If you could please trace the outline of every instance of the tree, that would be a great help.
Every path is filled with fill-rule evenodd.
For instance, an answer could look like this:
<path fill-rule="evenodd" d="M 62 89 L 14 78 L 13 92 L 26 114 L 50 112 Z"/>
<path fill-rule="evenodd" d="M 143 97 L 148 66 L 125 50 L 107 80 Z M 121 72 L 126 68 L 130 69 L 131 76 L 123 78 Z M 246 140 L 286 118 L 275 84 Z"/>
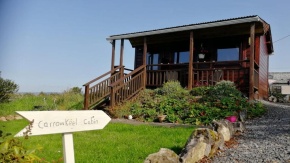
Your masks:
<path fill-rule="evenodd" d="M 72 88 L 68 91 L 76 94 L 81 94 L 82 92 L 81 93 L 81 88 L 77 87 L 74 87 Z"/>
<path fill-rule="evenodd" d="M 19 87 L 18 86 L 18 85 L 13 82 L 14 81 L 8 79 L 4 79 L 0 77 L 0 103 L 7 102 L 8 102 L 12 94 L 17 92 Z"/>

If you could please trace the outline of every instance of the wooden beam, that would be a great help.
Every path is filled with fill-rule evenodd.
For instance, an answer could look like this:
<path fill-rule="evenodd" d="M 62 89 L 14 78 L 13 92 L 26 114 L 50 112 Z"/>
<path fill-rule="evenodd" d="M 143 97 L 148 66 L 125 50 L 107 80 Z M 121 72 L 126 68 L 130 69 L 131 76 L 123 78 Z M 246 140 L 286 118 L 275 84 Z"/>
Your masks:
<path fill-rule="evenodd" d="M 121 39 L 120 52 L 120 66 L 123 66 L 123 58 L 124 44 L 124 39 Z"/>
<path fill-rule="evenodd" d="M 254 67 L 255 51 L 255 23 L 253 23 L 250 28 L 250 71 L 249 76 L 250 74 L 249 79 L 249 98 L 250 100 L 254 100 Z"/>
<path fill-rule="evenodd" d="M 121 39 L 120 52 L 120 67 L 121 65 L 120 73 L 120 77 L 123 77 L 124 69 L 123 62 L 123 58 L 124 44 L 124 39 Z"/>
<path fill-rule="evenodd" d="M 114 68 L 115 60 L 115 40 L 113 40 L 112 43 L 112 51 L 111 64 L 111 70 L 115 69 Z"/>
<path fill-rule="evenodd" d="M 144 37 L 143 48 L 143 65 L 147 65 L 146 64 L 146 60 L 147 52 L 147 39 L 148 38 Z M 146 87 L 146 66 L 145 66 L 144 71 L 143 82 L 143 86 Z"/>
<path fill-rule="evenodd" d="M 236 36 L 240 36 L 249 35 L 249 24 L 243 24 L 241 25 L 234 25 L 211 28 L 208 28 L 195 30 L 194 34 L 194 38 L 195 40 L 200 39 L 210 39 L 227 37 Z M 189 35 L 187 31 L 184 31 L 180 32 L 176 32 L 157 35 L 149 36 L 147 36 L 147 45 L 162 43 L 168 43 L 182 41 L 187 41 Z M 140 46 L 144 45 L 143 44 L 143 38 L 139 37 L 135 37 L 137 38 L 131 38 L 129 39 L 133 47 Z M 256 35 L 260 35 L 264 34 L 264 32 L 263 28 L 258 25 L 255 25 L 255 31 Z"/>
<path fill-rule="evenodd" d="M 86 85 L 85 88 L 85 92 L 84 105 L 84 110 L 88 110 L 89 108 L 89 85 Z"/>
<path fill-rule="evenodd" d="M 112 50 L 111 65 L 111 71 L 114 70 L 115 58 L 115 40 L 113 40 L 112 43 Z M 111 89 L 110 92 L 111 92 L 110 97 L 110 107 L 112 108 L 115 104 L 115 93 L 113 87 L 109 88 Z M 111 72 L 111 77 L 114 73 L 115 72 Z M 112 82 L 111 80 L 110 82 Z"/>
<path fill-rule="evenodd" d="M 194 43 L 194 38 L 193 31 L 191 31 L 190 34 L 189 52 L 189 62 L 188 77 L 188 89 L 191 90 L 192 88 L 193 82 L 192 78 L 193 80 L 193 59 Z"/>
<path fill-rule="evenodd" d="M 148 38 L 144 37 L 143 44 L 143 65 L 146 65 L 146 61 L 147 49 L 147 39 Z"/>

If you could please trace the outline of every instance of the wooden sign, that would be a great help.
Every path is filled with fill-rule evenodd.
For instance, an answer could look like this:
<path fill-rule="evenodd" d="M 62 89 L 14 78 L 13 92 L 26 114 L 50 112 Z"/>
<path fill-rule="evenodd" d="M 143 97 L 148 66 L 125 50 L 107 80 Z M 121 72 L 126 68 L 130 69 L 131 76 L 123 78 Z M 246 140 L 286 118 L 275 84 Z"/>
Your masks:
<path fill-rule="evenodd" d="M 95 130 L 102 129 L 110 122 L 111 118 L 107 114 L 99 110 L 97 111 L 91 110 L 87 111 L 17 111 L 17 113 L 28 120 L 32 123 L 30 134 L 27 136 L 40 135 L 50 134 L 63 133 L 68 133 L 80 131 Z M 28 126 L 22 130 L 14 136 L 23 136 L 23 132 L 27 131 Z"/>
<path fill-rule="evenodd" d="M 17 137 L 27 135 L 29 136 L 38 135 L 52 134 L 61 133 L 63 134 L 63 143 L 64 163 L 75 163 L 74 155 L 73 140 L 73 136 L 72 132 L 94 130 L 102 129 L 110 122 L 111 118 L 107 114 L 102 111 L 98 110 L 99 111 L 88 110 L 90 111 L 17 111 L 18 114 L 30 121 L 30 124 L 23 129 L 18 133 L 14 136 Z"/>

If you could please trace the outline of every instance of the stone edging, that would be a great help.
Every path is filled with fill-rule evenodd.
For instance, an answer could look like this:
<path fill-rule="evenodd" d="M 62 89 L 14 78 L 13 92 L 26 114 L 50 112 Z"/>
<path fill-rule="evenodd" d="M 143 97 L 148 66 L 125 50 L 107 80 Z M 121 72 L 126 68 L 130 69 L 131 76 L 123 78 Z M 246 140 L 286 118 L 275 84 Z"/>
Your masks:
<path fill-rule="evenodd" d="M 9 121 L 23 119 L 21 116 L 17 115 L 8 115 L 6 116 L 0 116 L 0 121 Z"/>
<path fill-rule="evenodd" d="M 229 142 L 236 132 L 244 132 L 245 127 L 243 122 L 238 122 L 232 123 L 227 120 L 220 120 L 218 121 L 213 121 L 213 129 L 205 128 L 198 128 L 194 130 L 189 138 L 186 143 L 180 154 L 178 156 L 174 151 L 165 148 L 161 148 L 159 152 L 151 154 L 145 159 L 144 163 L 160 162 L 177 163 L 192 163 L 197 162 L 206 157 L 213 157 L 219 149 L 223 150 L 225 143 Z"/>

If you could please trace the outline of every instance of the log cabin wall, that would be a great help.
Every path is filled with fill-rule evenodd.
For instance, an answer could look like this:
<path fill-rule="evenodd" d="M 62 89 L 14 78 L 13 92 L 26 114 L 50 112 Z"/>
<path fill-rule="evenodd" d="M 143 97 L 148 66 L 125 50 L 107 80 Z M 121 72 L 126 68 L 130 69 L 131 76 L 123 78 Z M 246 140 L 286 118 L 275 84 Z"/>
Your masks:
<path fill-rule="evenodd" d="M 135 50 L 135 58 L 134 69 L 139 68 L 137 67 L 142 66 L 143 62 L 143 48 L 139 47 L 136 47 Z"/>
<path fill-rule="evenodd" d="M 266 39 L 264 34 L 263 36 L 261 36 L 259 40 L 260 48 L 259 71 L 259 97 L 265 99 L 269 98 L 268 97 L 268 64 L 269 56 L 266 44 Z"/>
<path fill-rule="evenodd" d="M 260 36 L 256 36 L 255 39 L 255 57 L 254 55 L 255 62 L 258 66 L 260 62 Z"/>

